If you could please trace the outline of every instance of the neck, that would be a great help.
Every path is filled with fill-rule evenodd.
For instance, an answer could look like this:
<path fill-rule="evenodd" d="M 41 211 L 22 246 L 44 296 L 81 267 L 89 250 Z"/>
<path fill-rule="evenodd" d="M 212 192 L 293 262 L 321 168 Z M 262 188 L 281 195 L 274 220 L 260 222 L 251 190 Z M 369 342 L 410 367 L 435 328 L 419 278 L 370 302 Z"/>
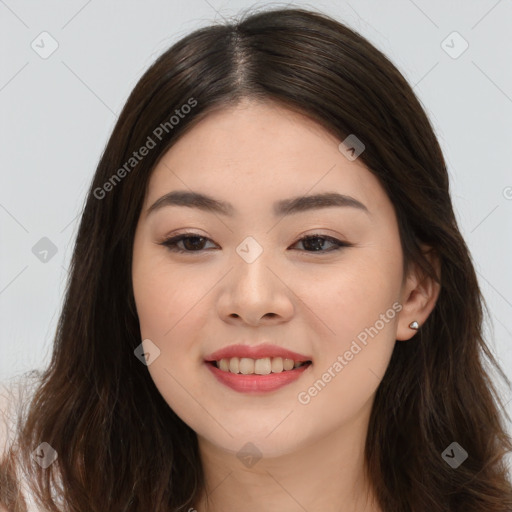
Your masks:
<path fill-rule="evenodd" d="M 245 466 L 236 456 L 198 436 L 199 446 L 203 463 L 206 486 L 195 508 L 199 512 L 218 512 L 228 510 L 243 510 L 247 512 L 257 512 L 264 510 L 271 512 L 303 512 L 307 510 L 321 510 L 325 512 L 380 512 L 380 508 L 376 505 L 370 485 L 365 476 L 364 467 L 364 448 L 368 423 L 369 408 L 349 425 L 316 439 L 307 446 L 302 445 L 293 451 L 277 457 L 263 457 L 249 467 Z"/>

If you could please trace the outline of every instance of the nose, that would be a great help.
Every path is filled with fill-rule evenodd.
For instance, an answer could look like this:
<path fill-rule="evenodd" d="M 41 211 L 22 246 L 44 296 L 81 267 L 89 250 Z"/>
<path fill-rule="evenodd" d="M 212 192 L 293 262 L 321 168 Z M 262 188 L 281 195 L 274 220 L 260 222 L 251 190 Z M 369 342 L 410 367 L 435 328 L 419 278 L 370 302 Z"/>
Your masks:
<path fill-rule="evenodd" d="M 294 312 L 294 294 L 278 271 L 271 266 L 271 262 L 262 255 L 255 261 L 249 263 L 240 258 L 234 262 L 234 268 L 226 277 L 218 302 L 218 313 L 223 320 L 229 323 L 243 323 L 251 326 L 272 325 L 289 321 Z"/>

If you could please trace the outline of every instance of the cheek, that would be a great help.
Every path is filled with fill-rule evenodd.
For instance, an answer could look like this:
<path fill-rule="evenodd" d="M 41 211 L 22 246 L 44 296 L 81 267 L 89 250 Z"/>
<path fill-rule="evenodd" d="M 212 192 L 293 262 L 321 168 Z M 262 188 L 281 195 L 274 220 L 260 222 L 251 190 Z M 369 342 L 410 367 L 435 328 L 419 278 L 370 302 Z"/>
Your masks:
<path fill-rule="evenodd" d="M 171 396 L 171 391 L 179 387 L 178 382 L 187 383 L 196 376 L 197 370 L 202 362 L 201 346 L 205 343 L 203 338 L 208 332 L 208 325 L 212 323 L 213 308 L 208 307 L 205 292 L 215 284 L 216 278 L 199 271 L 192 265 L 186 267 L 182 265 L 178 268 L 163 257 L 141 258 L 140 263 L 134 264 L 133 278 L 134 294 L 142 339 L 149 339 L 160 349 L 159 357 L 148 368 L 152 377 L 162 393 Z"/>
<path fill-rule="evenodd" d="M 205 322 L 212 321 L 207 319 L 207 311 L 201 308 L 201 300 L 205 292 L 205 283 L 197 271 L 182 269 L 179 273 L 168 264 L 158 264 L 147 259 L 144 266 L 135 267 L 134 276 L 134 293 L 141 333 L 141 339 L 149 339 L 159 348 L 159 354 L 147 368 L 159 392 L 171 408 L 186 422 L 190 422 L 198 412 L 192 407 L 191 396 L 200 395 L 197 390 L 197 369 L 201 361 L 198 334 L 206 332 Z"/>
<path fill-rule="evenodd" d="M 308 409 L 308 417 L 314 416 L 313 411 L 333 420 L 351 416 L 371 398 L 386 371 L 396 340 L 396 323 L 401 306 L 397 301 L 401 277 L 399 260 L 385 260 L 381 253 L 372 257 L 356 258 L 337 270 L 325 284 L 316 289 L 315 295 L 308 295 L 308 303 L 317 314 L 326 328 L 316 348 L 316 366 L 309 382 L 305 383 L 297 402 Z"/>
<path fill-rule="evenodd" d="M 142 336 L 146 337 L 160 339 L 162 343 L 168 344 L 167 338 L 171 338 L 173 331 L 180 326 L 201 298 L 201 293 L 204 293 L 204 286 L 198 273 L 194 271 L 192 267 L 188 269 L 178 268 L 170 264 L 164 252 L 151 253 L 144 251 L 134 259 L 133 271 L 133 290 Z"/>
<path fill-rule="evenodd" d="M 383 260 L 382 253 L 373 255 L 369 252 L 364 257 L 354 253 L 354 257 L 346 260 L 343 265 L 334 270 L 320 280 L 316 278 L 316 284 L 311 282 L 309 288 L 316 291 L 305 295 L 308 304 L 327 328 L 327 337 L 330 341 L 328 346 L 335 350 L 339 350 L 349 346 L 352 339 L 356 338 L 359 334 L 377 323 L 377 327 L 384 337 L 393 337 L 393 330 L 397 312 L 392 307 L 399 295 L 401 276 L 399 265 L 401 261 Z M 381 314 L 385 316 L 383 322 Z"/>

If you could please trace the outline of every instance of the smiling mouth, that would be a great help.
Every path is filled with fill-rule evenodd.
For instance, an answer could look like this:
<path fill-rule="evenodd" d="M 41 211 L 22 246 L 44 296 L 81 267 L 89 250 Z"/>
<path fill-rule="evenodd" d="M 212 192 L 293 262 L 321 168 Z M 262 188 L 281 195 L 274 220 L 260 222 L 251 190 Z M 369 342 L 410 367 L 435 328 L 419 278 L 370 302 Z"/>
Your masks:
<path fill-rule="evenodd" d="M 216 361 L 207 361 L 207 363 L 226 373 L 248 375 L 263 376 L 273 374 L 287 373 L 302 367 L 311 365 L 312 361 L 295 361 L 291 359 L 276 357 L 270 357 L 257 359 L 232 357 L 234 358 L 226 358 Z"/>

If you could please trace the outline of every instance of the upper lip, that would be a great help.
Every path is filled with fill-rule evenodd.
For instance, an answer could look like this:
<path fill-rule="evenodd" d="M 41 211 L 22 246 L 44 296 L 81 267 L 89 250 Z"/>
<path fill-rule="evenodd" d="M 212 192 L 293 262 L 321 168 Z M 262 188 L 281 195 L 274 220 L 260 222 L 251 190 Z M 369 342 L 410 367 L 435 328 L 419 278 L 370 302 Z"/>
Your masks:
<path fill-rule="evenodd" d="M 205 357 L 206 362 L 217 361 L 227 358 L 227 359 L 235 357 L 243 358 L 260 359 L 268 357 L 280 357 L 284 359 L 291 359 L 297 362 L 302 362 L 311 361 L 310 357 L 295 352 L 272 344 L 261 344 L 256 346 L 252 346 L 240 344 L 234 344 L 220 349 Z"/>

